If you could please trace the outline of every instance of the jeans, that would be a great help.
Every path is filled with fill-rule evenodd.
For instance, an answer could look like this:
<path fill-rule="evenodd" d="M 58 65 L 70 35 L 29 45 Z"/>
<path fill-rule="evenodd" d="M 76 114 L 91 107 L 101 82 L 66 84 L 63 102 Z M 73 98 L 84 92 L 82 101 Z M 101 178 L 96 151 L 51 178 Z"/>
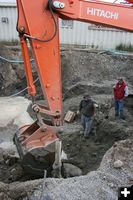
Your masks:
<path fill-rule="evenodd" d="M 115 116 L 120 116 L 118 117 L 123 118 L 124 117 L 124 113 L 123 108 L 124 108 L 124 104 L 123 100 L 115 100 Z"/>
<path fill-rule="evenodd" d="M 92 125 L 93 119 L 93 117 L 86 117 L 86 116 L 82 114 L 81 117 L 81 123 L 84 129 L 84 137 L 88 137 L 90 133 Z"/>

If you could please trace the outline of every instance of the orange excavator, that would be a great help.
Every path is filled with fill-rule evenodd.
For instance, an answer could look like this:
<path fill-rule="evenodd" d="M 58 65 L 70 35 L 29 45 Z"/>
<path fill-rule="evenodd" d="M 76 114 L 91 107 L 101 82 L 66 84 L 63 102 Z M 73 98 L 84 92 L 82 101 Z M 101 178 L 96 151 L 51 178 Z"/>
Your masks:
<path fill-rule="evenodd" d="M 61 142 L 58 136 L 59 128 L 63 123 L 62 98 L 62 94 L 60 54 L 59 35 L 59 18 L 66 20 L 76 20 L 121 29 L 133 32 L 133 21 L 132 23 L 133 15 L 133 0 L 128 0 L 126 5 L 122 4 L 106 3 L 101 1 L 89 0 L 34 0 L 30 1 L 26 0 L 17 0 L 18 17 L 17 26 L 17 30 L 19 34 L 22 51 L 24 62 L 24 66 L 27 80 L 28 92 L 33 98 L 32 107 L 37 117 L 36 121 L 32 124 L 21 127 L 14 136 L 14 142 L 17 148 L 23 166 L 29 173 L 38 174 L 43 174 L 44 170 L 50 173 L 53 168 L 60 168 L 61 166 L 60 156 L 61 152 Z M 47 101 L 47 105 L 40 105 L 35 103 L 36 90 L 32 74 L 32 68 L 30 63 L 29 48 L 29 43 L 36 64 L 36 68 L 44 96 Z M 41 114 L 46 114 L 51 120 L 44 119 Z"/>

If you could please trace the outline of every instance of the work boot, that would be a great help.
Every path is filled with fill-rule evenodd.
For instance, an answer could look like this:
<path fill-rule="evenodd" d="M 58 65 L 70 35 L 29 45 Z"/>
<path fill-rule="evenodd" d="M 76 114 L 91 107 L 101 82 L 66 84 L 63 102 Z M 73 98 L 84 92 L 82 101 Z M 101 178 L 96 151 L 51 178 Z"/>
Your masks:
<path fill-rule="evenodd" d="M 121 117 L 120 115 L 120 119 L 125 120 L 126 119 L 125 116 L 123 116 Z"/>
<path fill-rule="evenodd" d="M 91 137 L 88 135 L 84 135 L 85 140 L 86 139 L 89 139 Z"/>
<path fill-rule="evenodd" d="M 115 113 L 115 119 L 118 119 L 119 118 L 119 114 L 117 113 Z"/>
<path fill-rule="evenodd" d="M 120 119 L 126 120 L 125 119 L 125 117 L 123 111 L 120 111 Z"/>
<path fill-rule="evenodd" d="M 119 115 L 119 113 L 117 112 L 115 112 L 115 117 L 118 117 Z"/>

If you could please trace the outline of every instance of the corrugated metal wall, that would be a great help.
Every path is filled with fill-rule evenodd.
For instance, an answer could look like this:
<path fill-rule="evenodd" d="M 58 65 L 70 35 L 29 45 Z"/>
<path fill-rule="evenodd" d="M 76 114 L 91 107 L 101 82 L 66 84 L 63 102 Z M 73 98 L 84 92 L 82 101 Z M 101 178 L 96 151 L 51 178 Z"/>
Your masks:
<path fill-rule="evenodd" d="M 16 30 L 17 13 L 16 8 L 15 6 L 0 6 L 0 41 L 11 41 L 18 40 L 18 34 Z"/>
<path fill-rule="evenodd" d="M 126 45 L 133 45 L 133 33 L 123 31 L 114 29 L 103 28 L 99 27 L 99 28 L 94 25 L 89 25 L 91 24 L 75 21 L 74 20 L 73 27 L 74 28 L 68 27 L 62 27 L 62 24 L 60 20 L 60 36 L 61 44 L 65 44 L 82 45 L 88 47 L 86 48 L 105 49 L 115 49 L 116 46 L 121 44 Z"/>
<path fill-rule="evenodd" d="M 112 29 L 102 28 L 97 28 L 96 26 L 81 22 L 75 21 L 65 21 L 60 20 L 59 25 L 60 23 L 60 43 L 63 45 L 71 45 L 78 46 L 82 45 L 84 47 L 96 49 L 115 49 L 117 45 L 123 44 L 124 45 L 133 45 L 133 33 L 126 32 Z M 16 30 L 17 12 L 15 5 L 5 5 L 7 6 L 0 5 L 0 41 L 11 41 L 18 40 L 18 34 Z"/>

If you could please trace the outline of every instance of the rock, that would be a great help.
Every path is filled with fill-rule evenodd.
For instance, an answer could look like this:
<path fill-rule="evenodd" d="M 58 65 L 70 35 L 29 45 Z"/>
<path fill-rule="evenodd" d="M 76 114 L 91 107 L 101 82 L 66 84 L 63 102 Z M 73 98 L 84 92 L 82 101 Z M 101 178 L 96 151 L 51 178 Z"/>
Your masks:
<path fill-rule="evenodd" d="M 123 166 L 123 162 L 120 160 L 116 160 L 114 163 L 114 168 L 121 168 Z"/>
<path fill-rule="evenodd" d="M 82 174 L 82 173 L 81 169 L 76 166 L 72 164 L 67 163 L 63 163 L 63 177 L 66 178 L 70 177 L 81 176 Z"/>
<path fill-rule="evenodd" d="M 24 174 L 24 172 L 22 168 L 19 164 L 15 164 L 11 170 L 9 172 L 9 180 L 14 181 L 18 181 Z"/>
<path fill-rule="evenodd" d="M 80 134 L 83 135 L 84 133 L 83 129 L 82 131 L 81 129 Z"/>
<path fill-rule="evenodd" d="M 5 193 L 1 192 L 0 193 L 0 199 L 3 200 L 1 199 L 6 200 L 10 200 L 12 199 L 8 197 Z"/>
<path fill-rule="evenodd" d="M 65 159 L 63 160 L 65 160 L 69 159 L 67 157 L 67 155 L 62 149 L 61 156 L 61 160 Z"/>
<path fill-rule="evenodd" d="M 114 188 L 116 186 L 112 183 L 108 183 L 108 186 L 112 188 Z"/>
<path fill-rule="evenodd" d="M 3 113 L 0 116 L 0 127 L 5 127 L 9 124 L 13 124 L 20 127 L 24 125 L 33 123 L 33 121 L 31 117 L 30 117 L 26 111 L 28 106 L 29 105 L 31 101 L 23 97 L 17 97 L 11 98 L 1 97 L 0 100 L 0 113 Z"/>

